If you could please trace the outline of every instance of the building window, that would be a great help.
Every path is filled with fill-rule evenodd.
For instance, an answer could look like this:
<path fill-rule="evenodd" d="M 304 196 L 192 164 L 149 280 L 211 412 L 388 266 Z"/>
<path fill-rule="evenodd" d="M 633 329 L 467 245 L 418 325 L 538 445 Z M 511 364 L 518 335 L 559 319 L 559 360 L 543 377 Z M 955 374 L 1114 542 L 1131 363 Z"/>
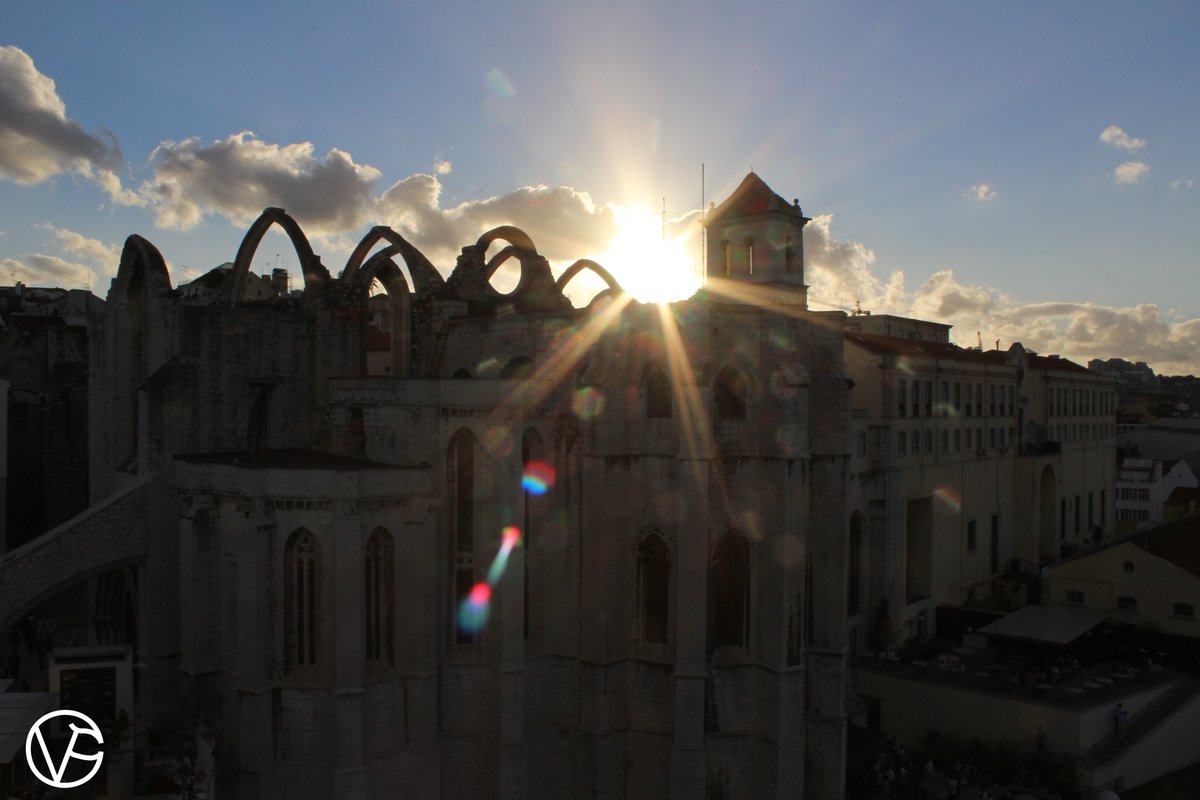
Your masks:
<path fill-rule="evenodd" d="M 646 417 L 653 419 L 663 419 L 672 417 L 672 395 L 670 382 L 662 371 L 656 369 L 650 375 L 646 383 Z"/>
<path fill-rule="evenodd" d="M 1137 612 L 1137 602 L 1136 598 L 1127 596 L 1122 596 L 1117 598 L 1117 606 L 1119 610 L 1127 612 Z"/>
<path fill-rule="evenodd" d="M 925 393 L 925 397 L 924 416 L 929 417 L 933 417 L 933 385 L 932 381 L 924 381 Z"/>
<path fill-rule="evenodd" d="M 670 590 L 670 555 L 668 547 L 658 534 L 652 533 L 640 545 L 638 557 L 638 578 L 642 635 L 643 640 L 650 643 L 668 643 L 668 623 Z"/>
<path fill-rule="evenodd" d="M 949 431 L 945 430 L 941 430 L 941 451 L 945 453 L 949 452 Z"/>
<path fill-rule="evenodd" d="M 458 624 L 458 611 L 463 602 L 467 600 L 475 583 L 474 560 L 475 482 L 474 456 L 475 452 L 475 437 L 468 430 L 460 430 L 451 441 L 448 452 L 448 475 L 450 506 L 451 565 L 452 589 L 450 618 L 452 623 L 452 641 L 459 644 L 471 644 L 474 640 L 474 631 Z"/>
<path fill-rule="evenodd" d="M 917 431 L 913 431 L 911 435 L 912 439 L 912 452 L 916 454 L 920 453 L 920 433 Z"/>
<path fill-rule="evenodd" d="M 1068 590 L 1066 593 L 1066 599 L 1067 603 L 1075 605 L 1083 605 L 1085 601 L 1085 597 L 1083 592 L 1076 590 Z"/>
<path fill-rule="evenodd" d="M 975 520 L 967 520 L 966 547 L 969 552 L 975 552 L 977 545 L 976 524 Z"/>
<path fill-rule="evenodd" d="M 865 534 L 861 515 L 857 513 L 851 516 L 850 527 L 849 556 L 847 592 L 847 615 L 854 615 L 863 610 L 865 606 L 862 595 L 866 583 L 864 579 L 865 565 L 864 553 L 865 549 Z"/>
<path fill-rule="evenodd" d="M 907 380 L 901 379 L 898 383 L 898 416 L 903 418 L 907 416 Z"/>
<path fill-rule="evenodd" d="M 394 662 L 393 641 L 394 619 L 393 549 L 391 534 L 380 527 L 368 539 L 365 556 L 366 654 L 367 660 L 384 659 L 390 664 Z"/>
<path fill-rule="evenodd" d="M 996 387 L 994 384 L 988 386 L 989 402 L 989 415 L 996 416 Z"/>
<path fill-rule="evenodd" d="M 317 635 L 319 547 L 315 536 L 309 530 L 301 528 L 292 534 L 285 549 L 285 613 L 287 660 L 289 668 L 315 665 L 317 657 Z"/>
<path fill-rule="evenodd" d="M 717 415 L 719 419 L 745 419 L 747 402 L 746 398 L 747 390 L 747 382 L 745 376 L 738 370 L 731 366 L 727 366 L 722 369 L 717 378 L 715 390 L 716 398 Z"/>
<path fill-rule="evenodd" d="M 904 432 L 899 432 L 898 437 L 898 454 L 902 455 L 906 455 L 907 449 L 907 434 Z"/>
<path fill-rule="evenodd" d="M 531 576 L 535 567 L 533 563 L 534 558 L 532 554 L 535 543 L 539 543 L 539 525 L 542 507 L 542 497 L 526 490 L 522 493 L 523 511 L 523 524 L 521 546 L 524 568 L 523 615 L 524 637 L 529 639 L 531 630 L 531 607 L 533 603 L 532 593 L 534 584 Z M 542 461 L 542 440 L 536 429 L 531 428 L 523 435 L 521 457 L 527 471 L 531 463 Z"/>
<path fill-rule="evenodd" d="M 954 387 L 954 395 L 953 408 L 956 416 L 961 414 L 961 391 L 962 387 L 960 382 L 955 382 Z"/>
<path fill-rule="evenodd" d="M 931 454 L 934 452 L 933 437 L 933 432 L 928 429 L 925 433 L 925 448 L 926 452 Z"/>
<path fill-rule="evenodd" d="M 750 586 L 750 556 L 748 544 L 739 532 L 732 531 L 721 538 L 714 547 L 710 571 L 710 598 L 709 609 L 710 631 L 710 649 L 725 646 L 747 647 L 749 640 Z"/>
<path fill-rule="evenodd" d="M 1194 605 L 1186 603 L 1180 603 L 1178 602 L 1173 604 L 1172 609 L 1172 614 L 1177 617 L 1194 618 Z"/>
<path fill-rule="evenodd" d="M 947 416 L 950 408 L 949 401 L 950 401 L 949 392 L 949 382 L 945 381 L 941 381 L 941 396 L 938 416 Z"/>
<path fill-rule="evenodd" d="M 955 452 L 959 452 L 961 449 L 961 431 L 955 430 L 953 433 L 953 447 Z"/>

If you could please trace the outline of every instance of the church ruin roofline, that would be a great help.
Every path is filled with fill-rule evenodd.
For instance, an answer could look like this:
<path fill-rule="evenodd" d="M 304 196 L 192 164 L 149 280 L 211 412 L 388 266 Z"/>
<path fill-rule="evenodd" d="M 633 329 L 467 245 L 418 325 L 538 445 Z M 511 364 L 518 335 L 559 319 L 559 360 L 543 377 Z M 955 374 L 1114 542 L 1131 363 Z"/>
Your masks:
<path fill-rule="evenodd" d="M 776 214 L 792 218 L 799 218 L 802 225 L 812 220 L 802 214 L 797 200 L 790 203 L 771 189 L 754 171 L 748 173 L 736 189 L 719 205 L 714 208 L 700 221 L 706 227 L 715 222 L 724 221 L 732 218 L 754 216 L 766 214 Z"/>

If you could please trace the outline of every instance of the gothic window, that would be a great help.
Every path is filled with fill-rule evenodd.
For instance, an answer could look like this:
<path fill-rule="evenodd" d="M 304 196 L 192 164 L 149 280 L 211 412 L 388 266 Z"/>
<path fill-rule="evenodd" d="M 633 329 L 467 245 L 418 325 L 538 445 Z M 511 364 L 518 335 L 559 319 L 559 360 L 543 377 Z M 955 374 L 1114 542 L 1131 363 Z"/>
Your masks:
<path fill-rule="evenodd" d="M 653 419 L 663 419 L 672 417 L 672 395 L 670 382 L 661 370 L 656 369 L 650 375 L 646 382 L 646 417 Z"/>
<path fill-rule="evenodd" d="M 747 402 L 747 382 L 745 376 L 738 370 L 731 366 L 727 366 L 722 369 L 717 378 L 716 385 L 716 406 L 718 419 L 745 419 Z"/>
<path fill-rule="evenodd" d="M 755 266 L 754 257 L 754 242 L 752 238 L 748 237 L 744 241 L 747 253 L 747 266 L 748 274 L 753 275 Z"/>
<path fill-rule="evenodd" d="M 371 660 L 383 659 L 389 664 L 394 663 L 393 637 L 394 619 L 393 545 L 390 533 L 383 528 L 377 528 L 367 541 L 365 556 L 365 599 L 366 659 Z"/>
<path fill-rule="evenodd" d="M 651 534 L 640 545 L 638 557 L 638 578 L 642 637 L 645 642 L 666 644 L 668 640 L 670 567 L 670 554 L 666 544 L 658 534 Z"/>
<path fill-rule="evenodd" d="M 101 645 L 134 644 L 136 635 L 136 621 L 131 586 L 125 571 L 118 569 L 101 575 L 96 584 L 94 603 L 94 623 L 97 643 Z"/>
<path fill-rule="evenodd" d="M 289 668 L 315 665 L 317 657 L 318 574 L 319 566 L 319 546 L 315 536 L 308 530 L 300 528 L 291 535 L 285 550 L 285 614 L 287 658 Z"/>
<path fill-rule="evenodd" d="M 864 609 L 863 595 L 866 561 L 864 557 L 865 543 L 865 534 L 863 528 L 862 516 L 856 513 L 851 517 L 850 526 L 849 557 L 847 593 L 847 615 L 857 614 Z"/>
<path fill-rule="evenodd" d="M 714 547 L 710 569 L 710 649 L 726 646 L 746 647 L 749 643 L 750 580 L 750 555 L 748 543 L 738 531 L 732 531 L 721 538 Z"/>
<path fill-rule="evenodd" d="M 531 562 L 531 552 L 538 535 L 537 527 L 539 506 L 542 501 L 540 497 L 527 491 L 523 493 L 523 521 L 521 550 L 524 563 L 523 622 L 525 638 L 529 639 L 531 628 L 531 613 L 532 595 L 531 574 L 534 566 Z M 536 429 L 531 428 L 523 435 L 521 456 L 523 465 L 527 468 L 529 464 L 542 459 L 542 440 Z"/>
<path fill-rule="evenodd" d="M 473 632 L 458 625 L 457 617 L 459 605 L 468 597 L 475 582 L 474 555 L 475 485 L 475 438 L 468 430 L 460 430 L 451 441 L 448 453 L 448 475 L 450 507 L 450 541 L 452 588 L 450 618 L 453 629 L 452 640 L 460 644 L 468 644 L 474 641 Z"/>

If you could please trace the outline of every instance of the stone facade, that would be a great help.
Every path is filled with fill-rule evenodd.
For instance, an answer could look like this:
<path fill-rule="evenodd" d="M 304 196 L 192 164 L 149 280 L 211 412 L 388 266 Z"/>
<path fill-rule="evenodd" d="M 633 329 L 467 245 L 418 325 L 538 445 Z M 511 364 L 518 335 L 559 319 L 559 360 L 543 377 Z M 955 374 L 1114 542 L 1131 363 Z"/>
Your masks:
<path fill-rule="evenodd" d="M 1006 351 L 956 347 L 948 342 L 949 326 L 885 316 L 852 318 L 845 332 L 846 367 L 853 379 L 855 457 L 852 468 L 848 596 L 851 614 L 848 635 L 852 652 L 921 642 L 935 635 L 938 607 L 961 606 L 1007 610 L 1038 600 L 1037 566 L 1113 538 L 1115 531 L 1115 381 L 1057 356 L 1038 356 L 1016 343 Z"/>
<path fill-rule="evenodd" d="M 250 230 L 222 286 L 186 298 L 174 289 L 160 254 L 141 237 L 129 237 L 105 313 L 93 321 L 90 484 L 94 503 L 140 480 L 146 550 L 139 578 L 140 719 L 166 726 L 180 708 L 191 709 L 213 739 L 217 790 L 237 797 L 842 797 L 844 784 L 846 563 L 851 461 L 850 379 L 843 358 L 843 314 L 807 310 L 801 212 L 752 175 L 708 219 L 710 285 L 690 300 L 668 305 L 635 304 L 596 263 L 579 262 L 556 279 L 525 232 L 500 227 L 465 249 L 446 279 L 409 243 L 388 229 L 373 229 L 334 280 L 286 213 L 269 208 Z M 291 236 L 305 276 L 302 295 L 244 303 L 250 259 L 272 224 Z M 367 371 L 368 290 L 375 278 L 391 296 L 391 362 L 385 376 Z M 585 309 L 574 309 L 562 293 L 567 281 L 588 268 L 610 285 Z M 488 279 L 510 257 L 521 266 L 517 288 L 501 296 Z M 488 620 L 476 629 L 459 611 L 483 596 Z M 552 483 L 544 496 L 522 489 L 527 468 Z M 520 530 L 521 547 L 502 544 L 509 525 Z"/>

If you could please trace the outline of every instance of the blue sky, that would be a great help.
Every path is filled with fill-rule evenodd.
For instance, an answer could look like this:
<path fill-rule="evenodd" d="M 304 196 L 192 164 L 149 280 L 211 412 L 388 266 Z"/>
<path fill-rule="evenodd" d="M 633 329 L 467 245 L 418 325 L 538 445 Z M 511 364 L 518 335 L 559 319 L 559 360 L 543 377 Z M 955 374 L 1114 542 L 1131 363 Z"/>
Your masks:
<path fill-rule="evenodd" d="M 0 257 L 5 281 L 82 285 L 91 266 L 94 287 L 103 295 L 125 235 L 138 232 L 160 247 L 177 283 L 232 257 L 249 222 L 266 205 L 281 205 L 296 215 L 333 272 L 370 224 L 392 224 L 443 268 L 484 230 L 509 221 L 524 228 L 556 266 L 590 255 L 632 284 L 656 267 L 610 262 L 629 253 L 608 245 L 637 208 L 643 221 L 662 210 L 690 230 L 701 201 L 700 164 L 705 164 L 707 201 L 720 201 L 751 168 L 814 218 L 807 241 L 812 297 L 828 305 L 917 314 L 953 323 L 960 343 L 1020 341 L 1043 352 L 1147 360 L 1160 371 L 1200 373 L 1200 151 L 1200 7 L 1193 3 L 934 4 L 682 3 L 251 3 L 177 4 L 10 2 L 0 43 Z M 263 242 L 256 270 L 295 260 L 278 236 Z"/>

